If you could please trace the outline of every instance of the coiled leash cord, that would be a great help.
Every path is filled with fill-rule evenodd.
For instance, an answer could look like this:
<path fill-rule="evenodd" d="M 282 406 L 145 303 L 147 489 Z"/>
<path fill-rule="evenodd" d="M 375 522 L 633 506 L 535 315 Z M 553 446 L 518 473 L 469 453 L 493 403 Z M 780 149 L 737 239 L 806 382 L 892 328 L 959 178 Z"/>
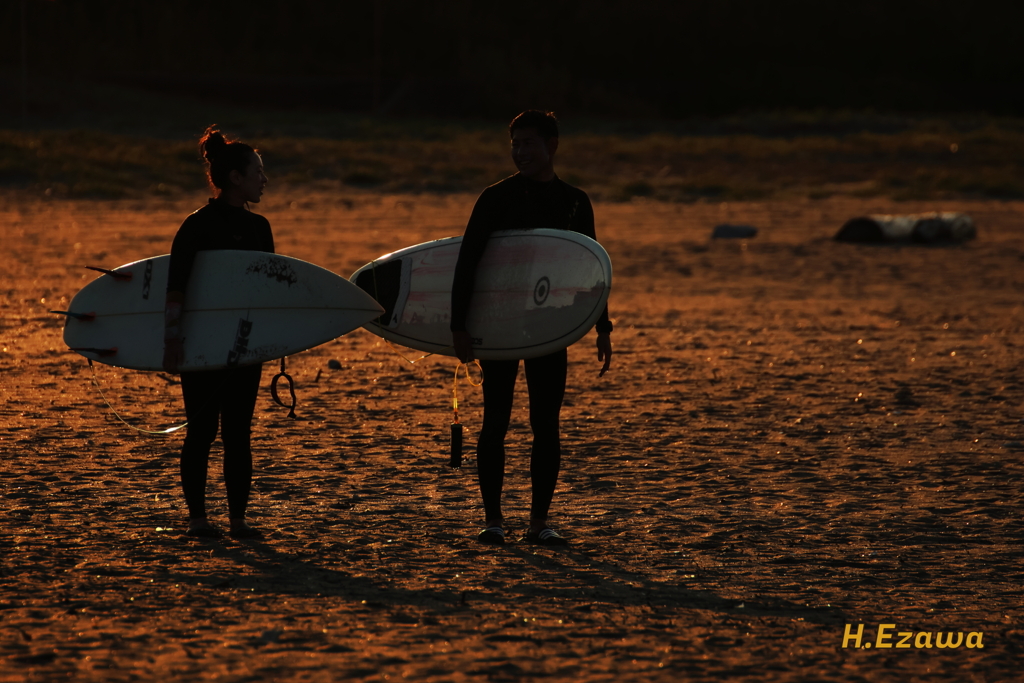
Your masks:
<path fill-rule="evenodd" d="M 297 399 L 295 391 L 293 378 L 286 372 L 285 357 L 281 358 L 280 372 L 273 377 L 271 384 L 271 394 L 274 401 L 281 406 L 289 409 L 289 413 L 287 417 L 291 419 L 297 419 L 295 412 L 295 408 L 297 404 Z M 278 393 L 277 387 L 278 381 L 282 378 L 287 379 L 291 400 L 291 405 L 286 405 L 281 399 Z"/>

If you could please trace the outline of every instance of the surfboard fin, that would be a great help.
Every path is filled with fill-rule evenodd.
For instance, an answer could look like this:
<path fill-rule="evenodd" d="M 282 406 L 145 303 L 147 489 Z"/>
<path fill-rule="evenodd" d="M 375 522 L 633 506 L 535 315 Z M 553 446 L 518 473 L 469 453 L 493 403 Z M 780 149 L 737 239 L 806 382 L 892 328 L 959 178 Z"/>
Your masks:
<path fill-rule="evenodd" d="M 50 310 L 51 313 L 60 314 L 80 320 L 84 322 L 89 322 L 94 321 L 96 316 L 95 313 L 77 313 L 69 311 Z"/>
<path fill-rule="evenodd" d="M 93 353 L 98 355 L 101 357 L 108 357 L 116 354 L 118 350 L 117 347 L 107 348 L 107 349 L 88 347 L 71 347 L 70 350 L 82 353 Z"/>
<path fill-rule="evenodd" d="M 111 276 L 118 280 L 129 281 L 132 279 L 132 272 L 128 271 L 120 272 L 93 266 L 85 266 L 85 268 L 106 274 Z"/>

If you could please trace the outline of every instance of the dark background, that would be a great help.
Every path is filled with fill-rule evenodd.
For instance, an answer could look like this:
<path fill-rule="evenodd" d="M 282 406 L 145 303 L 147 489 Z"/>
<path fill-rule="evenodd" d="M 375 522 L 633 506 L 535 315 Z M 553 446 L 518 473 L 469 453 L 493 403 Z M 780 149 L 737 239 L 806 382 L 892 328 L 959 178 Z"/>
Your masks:
<path fill-rule="evenodd" d="M 0 68 L 6 109 L 29 108 L 28 115 L 45 114 L 45 101 L 32 94 L 55 83 L 114 85 L 248 105 L 419 116 L 491 117 L 527 107 L 543 107 L 567 114 L 615 118 L 676 119 L 782 109 L 906 112 L 970 112 L 1015 116 L 1024 114 L 1024 53 L 1018 43 L 1024 12 L 1018 3 L 991 4 L 946 0 L 838 2 L 709 0 L 686 1 L 530 0 L 507 2 L 460 0 L 371 0 L 355 2 L 245 0 L 146 2 L 136 0 L 6 0 L 0 7 Z"/>

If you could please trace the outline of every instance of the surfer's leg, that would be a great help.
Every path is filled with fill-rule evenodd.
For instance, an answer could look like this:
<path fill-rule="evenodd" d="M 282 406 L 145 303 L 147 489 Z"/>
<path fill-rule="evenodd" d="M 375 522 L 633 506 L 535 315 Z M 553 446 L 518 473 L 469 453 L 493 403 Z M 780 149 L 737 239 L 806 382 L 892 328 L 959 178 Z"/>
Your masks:
<path fill-rule="evenodd" d="M 485 509 L 485 517 L 488 526 L 501 526 L 503 520 L 501 502 L 505 462 L 504 440 L 509 426 L 513 401 L 514 387 L 519 366 L 519 360 L 480 361 L 484 377 L 483 387 L 484 405 L 483 425 L 478 438 L 477 449 L 477 462 L 478 478 Z"/>
<path fill-rule="evenodd" d="M 262 364 L 226 370 L 224 397 L 221 421 L 221 433 L 224 446 L 224 473 L 232 530 L 243 527 L 250 492 L 252 476 L 252 458 L 250 442 L 251 426 L 260 384 Z"/>
<path fill-rule="evenodd" d="M 209 451 L 217 432 L 220 403 L 219 396 L 219 383 L 215 372 L 183 372 L 180 378 L 188 426 L 180 457 L 180 474 L 182 487 L 191 520 L 206 520 L 205 497 Z M 207 526 L 204 521 L 191 524 L 192 528 Z"/>
<path fill-rule="evenodd" d="M 529 394 L 531 428 L 534 436 L 531 452 L 531 472 L 532 490 L 531 527 L 537 532 L 546 527 L 547 516 L 559 475 L 561 454 L 560 441 L 560 411 L 564 395 L 567 375 L 567 350 L 524 361 Z"/>

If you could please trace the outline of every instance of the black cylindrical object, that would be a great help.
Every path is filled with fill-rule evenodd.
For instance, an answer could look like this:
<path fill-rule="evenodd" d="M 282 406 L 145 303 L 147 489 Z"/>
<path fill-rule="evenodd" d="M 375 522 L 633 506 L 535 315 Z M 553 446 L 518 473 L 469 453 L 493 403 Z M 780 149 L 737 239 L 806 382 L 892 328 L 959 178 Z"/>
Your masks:
<path fill-rule="evenodd" d="M 451 450 L 450 465 L 453 469 L 460 469 L 462 464 L 463 438 L 462 424 L 458 423 L 451 423 L 451 429 L 450 446 Z"/>

